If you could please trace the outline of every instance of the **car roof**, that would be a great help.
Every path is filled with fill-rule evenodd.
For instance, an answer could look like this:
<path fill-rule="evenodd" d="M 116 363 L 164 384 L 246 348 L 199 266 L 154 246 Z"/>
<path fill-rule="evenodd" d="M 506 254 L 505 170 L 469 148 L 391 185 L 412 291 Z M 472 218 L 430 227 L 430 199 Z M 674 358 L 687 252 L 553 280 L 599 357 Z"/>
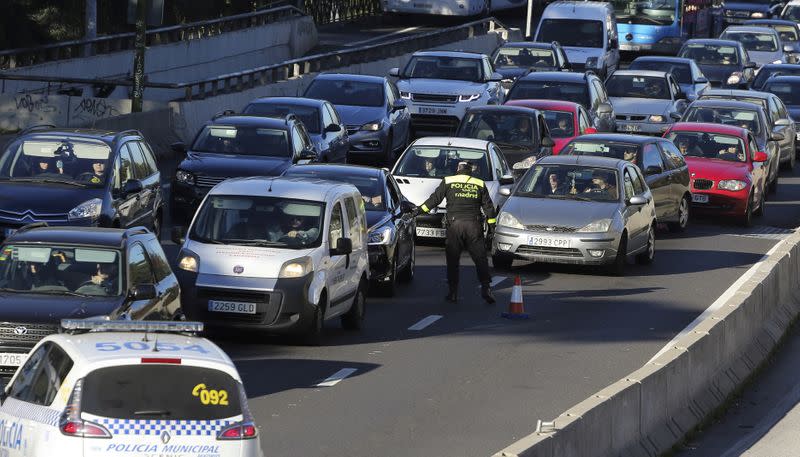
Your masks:
<path fill-rule="evenodd" d="M 663 56 L 639 56 L 631 63 L 640 62 L 664 62 L 673 63 L 690 64 L 693 60 L 693 59 L 681 57 Z"/>
<path fill-rule="evenodd" d="M 769 27 L 764 26 L 746 25 L 733 25 L 726 28 L 722 33 L 727 32 L 738 32 L 759 33 L 763 33 L 776 35 L 777 31 Z"/>
<path fill-rule="evenodd" d="M 703 97 L 708 95 L 738 97 L 747 97 L 763 99 L 767 99 L 773 97 L 774 95 L 770 93 L 761 91 L 749 90 L 728 89 L 714 88 L 707 88 L 699 97 Z"/>
<path fill-rule="evenodd" d="M 374 83 L 381 83 L 385 81 L 385 77 L 381 76 L 363 75 L 358 74 L 338 73 L 322 73 L 318 75 L 313 79 L 327 80 L 344 81 L 369 82 Z"/>
<path fill-rule="evenodd" d="M 483 140 L 455 137 L 424 137 L 413 142 L 412 145 L 417 146 L 446 146 L 471 149 L 487 150 L 490 142 Z"/>
<path fill-rule="evenodd" d="M 536 110 L 532 108 L 524 106 L 517 106 L 508 104 L 506 105 L 487 105 L 472 107 L 466 111 L 474 113 L 477 112 L 501 112 L 525 114 L 537 114 Z"/>
<path fill-rule="evenodd" d="M 575 82 L 579 81 L 584 82 L 587 78 L 587 73 L 569 72 L 544 71 L 542 72 L 532 72 L 519 78 L 518 81 L 522 81 L 531 80 L 535 81 L 540 80 L 544 80 L 566 82 Z"/>
<path fill-rule="evenodd" d="M 581 105 L 574 102 L 552 100 L 538 99 L 519 99 L 517 100 L 511 100 L 506 102 L 503 106 L 519 106 L 532 108 L 540 110 L 550 110 L 576 112 Z"/>
<path fill-rule="evenodd" d="M 670 132 L 675 130 L 697 132 L 702 132 L 726 134 L 746 138 L 748 130 L 735 126 L 711 123 L 685 122 L 677 122 L 670 128 Z"/>
<path fill-rule="evenodd" d="M 739 42 L 734 40 L 720 39 L 708 38 L 703 39 L 690 39 L 685 42 L 684 47 L 693 44 L 710 45 L 727 46 L 731 46 L 738 47 L 742 44 Z"/>
<path fill-rule="evenodd" d="M 413 54 L 413 56 L 430 56 L 449 57 L 453 57 L 472 58 L 476 59 L 480 58 L 484 56 L 484 54 L 472 52 L 461 51 L 433 50 L 428 51 L 418 51 Z"/>
<path fill-rule="evenodd" d="M 522 47 L 527 48 L 550 49 L 555 45 L 551 42 L 539 42 L 525 41 L 523 42 L 507 42 L 499 47 Z"/>
<path fill-rule="evenodd" d="M 137 137 L 144 138 L 140 131 L 134 130 L 113 131 L 104 129 L 84 128 L 55 128 L 44 126 L 39 127 L 34 126 L 27 130 L 24 129 L 18 134 L 20 138 L 42 138 L 53 137 L 60 138 L 66 136 L 76 139 L 82 139 L 90 141 L 100 141 L 109 144 L 113 144 L 115 140 L 127 137 Z"/>
<path fill-rule="evenodd" d="M 289 97 L 277 96 L 275 97 L 260 97 L 250 101 L 248 104 L 270 103 L 291 104 L 289 105 L 318 107 L 325 103 L 323 100 L 301 97 Z"/>
<path fill-rule="evenodd" d="M 800 64 L 785 64 L 766 64 L 762 65 L 760 71 L 762 71 L 765 69 L 773 70 L 774 69 L 780 71 L 780 69 L 787 69 L 800 70 Z M 797 4 L 800 5 L 800 3 Z"/>
<path fill-rule="evenodd" d="M 637 76 L 658 77 L 665 78 L 668 73 L 663 71 L 649 70 L 616 70 L 611 76 L 619 75 L 624 76 Z"/>
<path fill-rule="evenodd" d="M 336 195 L 357 190 L 351 183 L 340 183 L 332 186 L 330 181 L 311 178 L 297 177 L 245 177 L 228 179 L 217 185 L 208 193 L 212 195 L 241 195 L 267 197 L 294 198 L 302 200 L 321 202 L 327 201 L 332 195 Z"/>
<path fill-rule="evenodd" d="M 768 79 L 764 84 L 775 82 L 800 83 L 800 75 L 776 75 L 778 76 L 773 76 Z"/>
<path fill-rule="evenodd" d="M 207 122 L 207 125 L 211 125 L 216 126 L 220 125 L 237 126 L 251 126 L 277 128 L 284 128 L 288 125 L 288 121 L 286 117 L 272 117 L 253 115 L 231 115 L 227 116 L 222 116 Z"/>
<path fill-rule="evenodd" d="M 54 244 L 76 244 L 110 248 L 121 248 L 127 235 L 151 233 L 142 227 L 134 229 L 124 229 L 89 227 L 82 227 L 62 226 L 60 227 L 42 227 L 19 231 L 5 240 L 9 243 L 31 243 Z"/>
<path fill-rule="evenodd" d="M 757 105 L 753 103 L 743 101 L 723 99 L 698 99 L 691 104 L 690 107 L 695 106 L 705 107 L 709 106 L 711 107 L 730 108 L 747 109 L 754 110 L 763 109 L 762 105 Z"/>
<path fill-rule="evenodd" d="M 544 164 L 553 164 L 576 165 L 592 167 L 614 168 L 617 169 L 623 164 L 631 163 L 622 159 L 606 157 L 585 155 L 559 155 L 555 156 L 546 156 L 540 159 L 536 163 L 537 165 Z"/>
<path fill-rule="evenodd" d="M 604 2 L 572 1 L 574 0 L 559 0 L 551 3 L 547 6 L 542 16 L 553 17 L 561 17 L 565 18 L 576 17 L 582 18 L 585 14 L 597 14 L 597 10 L 606 10 L 611 9 L 610 3 Z M 560 13 L 564 11 L 564 15 L 553 15 L 554 11 Z M 602 22 L 603 18 L 596 18 Z"/>
<path fill-rule="evenodd" d="M 340 174 L 349 176 L 378 177 L 382 174 L 383 169 L 368 166 L 344 164 L 304 164 L 300 165 L 294 165 L 290 167 L 284 172 L 284 176 L 299 176 L 292 173 L 311 172 L 319 172 L 329 174 Z"/>
<path fill-rule="evenodd" d="M 588 134 L 577 137 L 576 140 L 581 140 L 597 142 L 600 141 L 616 142 L 637 144 L 641 145 L 658 141 L 662 137 L 653 136 L 637 135 L 610 133 L 600 133 L 598 134 Z"/>

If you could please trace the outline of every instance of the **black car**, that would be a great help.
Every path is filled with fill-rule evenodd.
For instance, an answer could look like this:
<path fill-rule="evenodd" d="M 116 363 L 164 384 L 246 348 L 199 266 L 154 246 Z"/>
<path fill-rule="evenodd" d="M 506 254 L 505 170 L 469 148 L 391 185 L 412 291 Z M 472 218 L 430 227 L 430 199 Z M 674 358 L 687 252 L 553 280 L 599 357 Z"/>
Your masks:
<path fill-rule="evenodd" d="M 298 165 L 287 169 L 283 176 L 300 177 L 311 177 L 340 182 L 352 183 L 361 193 L 365 206 L 368 230 L 368 248 L 371 278 L 374 287 L 387 296 L 394 295 L 398 280 L 408 282 L 413 279 L 415 264 L 415 246 L 414 237 L 416 232 L 415 219 L 409 215 L 412 206 L 402 195 L 393 177 L 384 169 L 361 166 L 360 165 Z"/>
<path fill-rule="evenodd" d="M 661 137 L 621 134 L 594 134 L 577 137 L 562 149 L 559 155 L 587 155 L 608 157 L 627 160 L 638 166 L 642 171 L 653 196 L 657 221 L 661 223 L 667 223 L 670 230 L 678 232 L 685 230 L 688 224 L 691 199 L 689 169 L 680 152 L 672 142 Z"/>
<path fill-rule="evenodd" d="M 0 157 L 0 242 L 22 226 L 35 222 L 46 222 L 52 226 L 114 227 L 149 226 L 158 234 L 161 227 L 163 205 L 160 175 L 152 150 L 140 132 L 132 130 L 120 132 L 83 129 L 57 129 L 46 125 L 23 130 L 9 145 Z"/>
<path fill-rule="evenodd" d="M 534 99 L 557 100 L 575 102 L 584 107 L 590 115 L 592 124 L 598 131 L 607 132 L 612 132 L 616 131 L 616 125 L 613 107 L 610 102 L 603 83 L 593 72 L 589 71 L 585 73 L 557 72 L 540 72 L 530 73 L 518 79 L 507 94 L 506 100 Z"/>
<path fill-rule="evenodd" d="M 747 88 L 754 78 L 756 64 L 750 60 L 748 53 L 740 42 L 731 40 L 711 39 L 690 39 L 682 46 L 677 57 L 689 58 L 694 60 L 710 83 L 712 87 Z"/>
<path fill-rule="evenodd" d="M 491 141 L 498 145 L 509 163 L 515 163 L 531 156 L 541 157 L 552 154 L 555 143 L 551 138 L 546 120 L 543 114 L 536 109 L 503 105 L 488 105 L 468 109 L 459 126 L 456 136 Z"/>
<path fill-rule="evenodd" d="M 173 150 L 186 156 L 180 163 L 172 180 L 171 204 L 172 218 L 180 224 L 187 225 L 205 195 L 212 187 L 228 178 L 256 176 L 278 176 L 295 162 L 316 160 L 317 152 L 302 122 L 292 114 L 281 118 L 274 118 L 223 113 L 201 128 L 190 147 L 180 143 L 173 144 Z"/>
<path fill-rule="evenodd" d="M 774 75 L 787 76 L 800 76 L 800 64 L 765 64 L 760 69 L 758 73 L 753 80 L 750 86 L 751 89 L 760 91 L 770 77 Z"/>
<path fill-rule="evenodd" d="M 350 145 L 350 141 L 346 128 L 334 106 L 327 101 L 297 97 L 265 97 L 251 101 L 243 110 L 243 114 L 273 117 L 284 117 L 289 114 L 293 114 L 301 120 L 316 148 L 318 154 L 317 161 L 322 162 L 346 163 Z"/>
<path fill-rule="evenodd" d="M 551 43 L 535 42 L 512 42 L 506 43 L 497 48 L 493 54 L 492 59 L 496 72 L 502 74 L 504 87 L 508 90 L 515 79 L 532 71 L 571 71 L 572 67 L 560 44 L 555 41 Z"/>
<path fill-rule="evenodd" d="M 160 320 L 172 320 L 181 317 L 179 285 L 155 234 L 142 227 L 123 229 L 72 227 L 47 227 L 43 222 L 22 227 L 0 246 L 0 375 L 12 374 L 18 365 L 24 361 L 25 355 L 38 341 L 49 334 L 58 332 L 60 320 L 66 318 L 104 317 L 109 319 Z"/>

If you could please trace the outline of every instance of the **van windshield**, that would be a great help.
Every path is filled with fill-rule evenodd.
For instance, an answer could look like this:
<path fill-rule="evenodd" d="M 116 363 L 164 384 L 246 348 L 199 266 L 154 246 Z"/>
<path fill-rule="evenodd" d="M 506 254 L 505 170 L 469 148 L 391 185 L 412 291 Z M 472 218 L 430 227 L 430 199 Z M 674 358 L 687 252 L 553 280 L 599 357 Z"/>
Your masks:
<path fill-rule="evenodd" d="M 200 209 L 190 235 L 192 239 L 204 243 L 303 249 L 320 246 L 322 237 L 320 236 L 324 215 L 324 203 L 273 197 L 212 195 L 207 198 Z"/>
<path fill-rule="evenodd" d="M 81 399 L 81 412 L 99 417 L 132 420 L 216 420 L 236 417 L 242 415 L 240 384 L 225 372 L 201 367 L 178 365 L 144 365 L 138 364 L 106 367 L 92 371 L 84 378 Z M 153 380 L 169 380 L 169 382 L 153 382 Z"/>
<path fill-rule="evenodd" d="M 536 41 L 543 42 L 548 42 L 557 41 L 563 46 L 594 48 L 604 48 L 604 41 L 603 22 L 598 20 L 558 19 L 544 19 L 541 23 L 538 36 Z"/>

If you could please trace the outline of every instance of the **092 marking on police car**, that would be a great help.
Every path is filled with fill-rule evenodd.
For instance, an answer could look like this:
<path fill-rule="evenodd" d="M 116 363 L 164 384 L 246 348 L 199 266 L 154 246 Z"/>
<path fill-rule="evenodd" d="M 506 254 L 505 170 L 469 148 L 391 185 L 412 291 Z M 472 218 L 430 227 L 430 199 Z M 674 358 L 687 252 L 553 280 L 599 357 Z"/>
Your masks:
<path fill-rule="evenodd" d="M 528 244 L 532 246 L 544 247 L 565 248 L 569 248 L 571 243 L 570 244 L 571 239 L 553 238 L 549 237 L 533 236 L 528 236 Z"/>
<path fill-rule="evenodd" d="M 208 305 L 208 310 L 214 312 L 222 312 L 246 314 L 256 314 L 256 303 L 209 300 Z"/>
<path fill-rule="evenodd" d="M 27 359 L 27 353 L 8 353 L 4 352 L 0 354 L 0 366 L 21 366 Z"/>

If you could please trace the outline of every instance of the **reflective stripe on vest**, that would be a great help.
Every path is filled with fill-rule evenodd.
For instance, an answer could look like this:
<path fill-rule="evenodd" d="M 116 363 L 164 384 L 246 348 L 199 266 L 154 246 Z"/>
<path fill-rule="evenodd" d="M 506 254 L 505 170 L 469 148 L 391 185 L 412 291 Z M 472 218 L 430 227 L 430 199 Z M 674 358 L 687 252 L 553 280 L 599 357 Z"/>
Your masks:
<path fill-rule="evenodd" d="M 445 184 L 458 183 L 468 183 L 477 185 L 480 187 L 484 187 L 485 185 L 483 180 L 467 175 L 456 175 L 452 176 L 448 176 L 444 178 Z"/>

